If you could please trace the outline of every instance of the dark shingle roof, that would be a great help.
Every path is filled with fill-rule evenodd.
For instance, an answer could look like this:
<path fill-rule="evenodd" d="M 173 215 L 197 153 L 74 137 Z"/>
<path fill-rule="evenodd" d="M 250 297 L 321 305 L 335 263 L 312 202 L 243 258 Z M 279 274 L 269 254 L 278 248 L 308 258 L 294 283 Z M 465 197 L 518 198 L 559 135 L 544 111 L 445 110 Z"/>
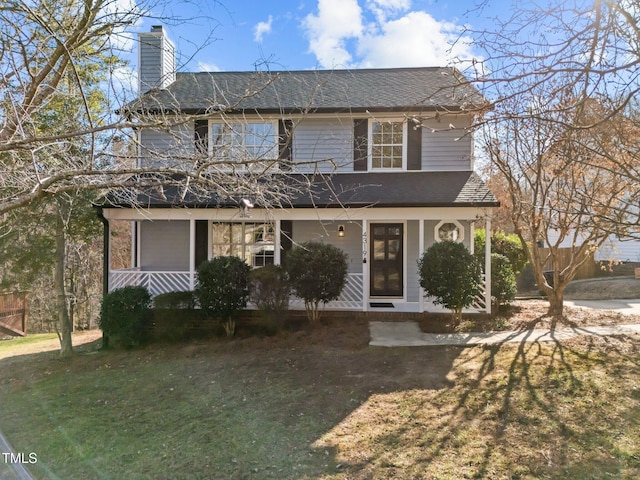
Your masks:
<path fill-rule="evenodd" d="M 305 111 L 347 112 L 380 111 L 424 111 L 438 108 L 456 110 L 484 105 L 484 98 L 456 69 L 440 67 L 416 68 L 258 72 L 177 73 L 176 81 L 165 90 L 152 90 L 128 107 L 133 110 L 142 108 L 154 110 L 161 107 L 188 113 L 200 113 L 222 109 L 229 110 L 244 110 L 281 113 Z"/>
<path fill-rule="evenodd" d="M 296 187 L 295 192 L 285 202 L 279 201 L 284 207 L 304 208 L 381 207 L 462 207 L 466 206 L 487 207 L 500 205 L 495 197 L 476 173 L 467 171 L 432 172 L 415 171 L 409 171 L 401 173 L 351 173 L 328 176 L 303 177 L 302 175 L 290 175 L 282 178 Z M 217 198 L 214 194 L 193 196 L 189 194 L 184 196 L 181 189 L 166 187 L 160 194 L 158 189 L 151 189 L 137 196 L 137 206 L 154 208 L 175 207 L 205 208 L 238 207 L 238 198 Z M 127 206 L 112 197 L 105 200 L 104 207 Z M 310 187 L 302 191 L 299 186 L 308 183 Z M 258 203 L 256 207 L 265 207 Z"/>

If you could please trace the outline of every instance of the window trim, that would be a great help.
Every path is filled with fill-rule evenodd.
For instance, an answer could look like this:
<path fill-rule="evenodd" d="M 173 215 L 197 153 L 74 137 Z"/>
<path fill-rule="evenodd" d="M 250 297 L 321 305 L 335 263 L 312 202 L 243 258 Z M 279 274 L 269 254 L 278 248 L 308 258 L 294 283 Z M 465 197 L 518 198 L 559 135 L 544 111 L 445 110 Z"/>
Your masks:
<path fill-rule="evenodd" d="M 367 168 L 369 172 L 392 172 L 407 171 L 408 134 L 407 130 L 408 126 L 406 119 L 399 117 L 389 117 L 391 118 L 373 119 L 369 119 L 368 124 L 367 160 Z M 373 138 L 373 127 L 374 123 L 383 123 L 381 122 L 398 123 L 402 123 L 402 167 L 383 168 L 373 167 L 373 149 L 374 145 Z"/>
<path fill-rule="evenodd" d="M 259 158 L 270 161 L 278 161 L 280 153 L 280 141 L 278 120 L 274 119 L 267 120 L 262 118 L 251 118 L 235 119 L 231 118 L 227 121 L 215 119 L 209 119 L 208 126 L 208 143 L 207 148 L 210 159 L 218 159 L 224 161 L 229 161 L 228 157 L 215 157 L 214 150 L 215 145 L 213 135 L 214 125 L 229 125 L 233 126 L 242 125 L 242 147 L 246 147 L 246 126 L 252 124 L 271 125 L 273 133 L 272 136 L 272 146 L 271 150 L 272 154 L 270 157 Z M 247 168 L 243 164 L 242 168 Z"/>
<path fill-rule="evenodd" d="M 439 232 L 441 227 L 446 224 L 451 223 L 458 227 L 459 233 L 458 239 L 454 240 L 457 243 L 463 243 L 465 236 L 465 228 L 461 223 L 456 220 L 441 220 L 434 228 L 434 238 L 435 242 L 440 242 L 445 241 L 440 238 Z"/>
<path fill-rule="evenodd" d="M 260 268 L 266 265 L 275 263 L 276 237 L 276 227 L 274 223 L 268 222 L 253 221 L 229 222 L 218 222 L 214 221 L 209 228 L 211 236 L 209 243 L 210 250 L 209 253 L 209 259 L 214 258 L 215 246 L 218 245 L 230 247 L 230 255 L 233 255 L 234 246 L 240 246 L 242 253 L 241 259 L 247 263 L 252 268 Z M 254 236 L 254 240 L 251 244 L 246 242 L 247 230 L 247 226 L 251 226 L 257 229 L 260 227 L 266 227 L 274 237 L 271 242 L 262 239 L 263 245 L 272 244 L 273 249 L 271 255 L 262 254 L 261 256 L 257 256 L 253 250 L 259 245 Z M 221 225 L 229 229 L 229 243 L 215 242 L 215 237 L 214 228 Z M 232 228 L 235 224 L 242 227 L 241 239 L 242 243 L 237 243 L 233 241 Z M 256 258 L 263 258 L 261 266 L 256 264 Z M 248 249 L 251 250 L 250 258 L 246 256 Z M 272 260 L 269 262 L 265 261 L 268 258 Z M 265 252 L 270 250 L 264 250 Z"/>

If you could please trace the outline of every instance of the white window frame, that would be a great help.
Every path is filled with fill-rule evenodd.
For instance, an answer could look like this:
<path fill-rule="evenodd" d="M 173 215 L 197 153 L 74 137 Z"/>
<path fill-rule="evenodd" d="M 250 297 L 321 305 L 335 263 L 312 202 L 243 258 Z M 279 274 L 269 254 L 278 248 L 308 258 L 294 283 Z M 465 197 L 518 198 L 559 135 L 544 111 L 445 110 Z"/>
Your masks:
<path fill-rule="evenodd" d="M 275 263 L 275 237 L 276 231 L 275 224 L 268 222 L 248 222 L 211 222 L 210 229 L 211 234 L 209 259 L 215 257 L 216 245 L 219 246 L 229 247 L 229 254 L 237 256 L 247 263 L 251 268 L 260 268 L 266 265 Z M 228 242 L 216 242 L 216 237 L 213 229 L 220 226 L 229 228 L 230 237 Z M 263 232 L 268 231 L 273 237 L 272 241 L 264 238 L 259 240 L 254 237 L 253 241 L 247 242 L 246 239 L 247 235 L 257 233 L 262 226 L 264 228 Z M 234 225 L 241 228 L 240 239 L 240 243 L 233 240 L 232 229 Z M 234 255 L 234 249 L 240 249 L 242 255 Z M 255 254 L 262 249 L 263 253 L 260 256 Z M 257 262 L 256 259 L 262 259 L 262 262 Z M 273 252 L 270 254 L 264 253 L 269 251 Z M 255 230 L 249 232 L 248 228 Z M 267 262 L 267 258 L 272 259 Z"/>
<path fill-rule="evenodd" d="M 455 242 L 460 243 L 464 242 L 465 234 L 465 228 L 461 223 L 456 220 L 441 220 L 434 228 L 434 240 L 437 242 L 445 241 L 440 238 L 439 232 L 441 227 L 446 224 L 451 223 L 457 227 L 459 231 L 459 235 Z"/>
<path fill-rule="evenodd" d="M 407 171 L 407 148 L 408 140 L 407 123 L 406 119 L 397 117 L 393 117 L 389 118 L 385 118 L 369 119 L 368 126 L 368 171 L 383 172 L 390 172 Z M 373 149 L 374 145 L 373 140 L 373 127 L 374 123 L 385 123 L 383 122 L 396 123 L 402 123 L 402 167 L 397 167 L 385 168 L 373 166 Z"/>
<path fill-rule="evenodd" d="M 246 127 L 253 124 L 264 125 L 269 125 L 272 127 L 273 135 L 272 134 L 273 146 L 271 149 L 272 155 L 263 157 L 247 157 L 246 160 L 277 160 L 279 155 L 279 141 L 278 122 L 274 120 L 267 120 L 259 118 L 239 119 L 231 118 L 227 120 L 220 120 L 212 119 L 209 121 L 208 136 L 208 153 L 211 158 L 226 162 L 232 162 L 235 157 L 216 156 L 215 151 L 216 144 L 214 141 L 214 130 L 215 126 L 231 127 L 235 134 L 237 126 L 243 130 L 241 136 L 242 141 L 242 145 L 231 145 L 231 151 L 235 148 L 246 149 Z M 242 168 L 246 168 L 243 164 Z M 268 142 L 265 139 L 265 144 Z"/>

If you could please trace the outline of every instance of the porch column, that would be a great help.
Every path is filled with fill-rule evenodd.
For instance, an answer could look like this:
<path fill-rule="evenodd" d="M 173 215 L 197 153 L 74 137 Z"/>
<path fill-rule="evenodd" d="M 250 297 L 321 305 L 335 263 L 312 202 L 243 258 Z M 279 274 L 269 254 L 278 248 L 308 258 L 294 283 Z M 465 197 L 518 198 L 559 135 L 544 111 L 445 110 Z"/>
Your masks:
<path fill-rule="evenodd" d="M 491 314 L 491 242 L 491 219 L 488 217 L 486 217 L 485 222 L 485 293 L 486 313 Z M 473 243 L 473 238 L 471 240 Z"/>
<path fill-rule="evenodd" d="M 195 287 L 195 260 L 196 254 L 195 250 L 196 234 L 196 222 L 194 218 L 189 219 L 189 287 L 192 292 Z"/>
<path fill-rule="evenodd" d="M 274 265 L 280 265 L 281 263 L 281 222 L 280 218 L 275 220 L 274 233 L 275 236 L 274 241 Z"/>
<path fill-rule="evenodd" d="M 134 267 L 139 268 L 141 267 L 141 222 L 137 221 L 135 223 L 135 229 L 134 233 L 135 237 L 135 262 Z"/>
<path fill-rule="evenodd" d="M 424 254 L 425 246 L 425 220 L 420 218 L 419 225 L 419 242 L 418 246 L 419 258 Z M 424 289 L 421 285 L 419 288 L 419 313 L 424 313 Z"/>
<path fill-rule="evenodd" d="M 138 241 L 139 243 L 138 234 L 138 222 L 134 221 L 130 221 L 131 233 L 131 246 L 130 251 L 131 255 L 130 264 L 131 268 L 139 266 L 138 250 Z"/>
<path fill-rule="evenodd" d="M 368 254 L 368 221 L 364 219 L 362 221 L 362 279 L 363 284 L 362 287 L 363 296 L 362 300 L 363 304 L 362 306 L 363 312 L 368 311 L 369 285 L 369 275 Z"/>

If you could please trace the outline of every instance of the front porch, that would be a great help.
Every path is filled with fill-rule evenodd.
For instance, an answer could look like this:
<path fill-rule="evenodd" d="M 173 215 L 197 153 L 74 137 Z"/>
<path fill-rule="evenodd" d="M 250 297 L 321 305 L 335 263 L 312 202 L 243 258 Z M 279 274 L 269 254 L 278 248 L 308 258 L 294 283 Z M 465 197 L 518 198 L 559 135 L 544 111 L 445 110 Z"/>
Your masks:
<path fill-rule="evenodd" d="M 325 310 L 350 311 L 370 311 L 396 313 L 422 313 L 426 311 L 435 312 L 445 311 L 443 308 L 430 302 L 412 302 L 388 300 L 382 301 L 376 298 L 365 299 L 363 280 L 365 276 L 361 273 L 348 273 L 347 282 L 341 294 L 340 298 L 325 305 Z M 138 268 L 114 270 L 109 271 L 109 291 L 126 286 L 143 286 L 151 293 L 152 297 L 168 292 L 193 290 L 197 281 L 195 272 L 180 272 L 144 271 Z M 483 282 L 481 291 L 473 305 L 466 312 L 486 312 L 486 296 L 485 277 L 483 273 Z M 304 301 L 296 297 L 292 297 L 289 304 L 289 308 L 295 310 L 304 310 Z"/>
<path fill-rule="evenodd" d="M 131 241 L 130 266 L 123 268 L 111 267 L 110 245 L 106 251 L 105 266 L 108 272 L 108 291 L 128 285 L 145 286 L 153 296 L 172 291 L 193 290 L 196 284 L 197 264 L 218 254 L 239 254 L 255 267 L 269 263 L 281 264 L 290 246 L 312 240 L 330 243 L 344 250 L 350 258 L 347 284 L 339 299 L 326 305 L 327 310 L 372 312 L 417 313 L 447 311 L 425 297 L 417 276 L 417 260 L 429 245 L 450 235 L 473 251 L 473 225 L 476 218 L 485 218 L 485 228 L 490 229 L 490 220 L 485 209 L 469 207 L 459 208 L 425 208 L 394 209 L 333 209 L 313 210 L 305 209 L 268 211 L 255 209 L 250 217 L 242 217 L 235 209 L 104 209 L 106 228 L 117 222 L 128 222 L 131 227 Z M 490 262 L 485 262 L 484 288 L 468 312 L 490 312 Z M 292 310 L 304 309 L 303 301 L 293 297 L 289 305 Z M 397 239 L 388 240 L 389 226 L 397 227 L 399 234 Z M 269 225 L 261 229 L 260 242 L 256 242 L 256 225 Z M 222 239 L 221 226 L 229 226 L 229 234 Z M 387 236 L 375 236 L 383 226 Z M 261 255 L 255 255 L 257 243 L 261 244 Z M 271 234 L 268 242 L 265 233 L 268 229 Z M 489 244 L 485 256 L 490 259 Z M 265 248 L 263 244 L 270 242 L 272 246 Z M 235 235 L 235 228 L 244 235 Z"/>

